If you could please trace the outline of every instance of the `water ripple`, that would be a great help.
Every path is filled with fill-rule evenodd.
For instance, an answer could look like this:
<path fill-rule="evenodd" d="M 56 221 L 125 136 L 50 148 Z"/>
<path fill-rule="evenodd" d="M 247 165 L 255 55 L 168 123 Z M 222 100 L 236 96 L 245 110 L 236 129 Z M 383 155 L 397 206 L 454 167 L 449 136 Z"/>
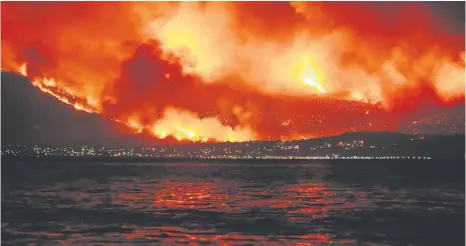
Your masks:
<path fill-rule="evenodd" d="M 369 245 L 413 244 L 428 245 L 437 242 L 444 245 L 460 245 L 464 240 L 464 192 L 459 188 L 437 188 L 398 184 L 394 187 L 372 181 L 361 186 L 360 180 L 335 179 L 335 167 L 321 164 L 295 165 L 264 165 L 260 166 L 203 164 L 183 165 L 152 165 L 134 166 L 129 165 L 123 167 L 107 165 L 107 172 L 100 166 L 98 171 L 79 170 L 68 180 L 50 175 L 50 180 L 10 181 L 3 184 L 2 205 L 2 236 L 5 243 L 14 245 L 31 243 L 86 244 L 115 244 L 131 242 L 151 245 L 155 242 L 171 245 L 193 243 L 197 244 L 238 245 L 351 245 L 362 243 Z M 60 175 L 60 170 L 73 167 L 56 165 L 55 175 Z M 40 167 L 30 166 L 31 170 L 40 173 Z M 23 174 L 15 169 L 11 174 L 18 175 Z"/>

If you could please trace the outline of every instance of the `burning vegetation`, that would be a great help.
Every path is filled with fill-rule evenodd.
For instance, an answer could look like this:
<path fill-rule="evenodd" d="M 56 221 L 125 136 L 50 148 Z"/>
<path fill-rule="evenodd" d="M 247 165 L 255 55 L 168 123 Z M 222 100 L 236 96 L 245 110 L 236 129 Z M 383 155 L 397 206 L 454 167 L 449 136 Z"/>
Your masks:
<path fill-rule="evenodd" d="M 161 139 L 169 137 L 182 141 L 237 141 L 279 139 L 286 140 L 317 137 L 352 131 L 377 130 L 393 130 L 406 115 L 426 107 L 451 105 L 464 102 L 465 71 L 464 54 L 464 33 L 457 34 L 437 24 L 443 22 L 422 3 L 255 2 L 185 2 L 181 3 L 171 2 L 9 2 L 2 4 L 2 69 L 17 72 L 27 77 L 39 89 L 80 110 L 99 114 L 125 124 L 137 133 L 150 134 Z"/>

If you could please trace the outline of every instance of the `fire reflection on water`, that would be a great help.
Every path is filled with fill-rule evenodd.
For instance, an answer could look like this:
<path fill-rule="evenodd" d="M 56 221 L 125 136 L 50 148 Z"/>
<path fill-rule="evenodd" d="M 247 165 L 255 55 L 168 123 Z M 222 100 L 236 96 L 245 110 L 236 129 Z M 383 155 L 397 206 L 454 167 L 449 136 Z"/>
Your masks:
<path fill-rule="evenodd" d="M 165 181 L 156 184 L 139 187 L 140 190 L 136 193 L 123 193 L 118 194 L 118 200 L 113 200 L 114 203 L 135 208 L 142 208 L 144 204 L 151 204 L 152 209 L 161 210 L 175 210 L 190 209 L 234 213 L 250 211 L 252 209 L 266 209 L 285 210 L 292 214 L 306 214 L 310 215 L 319 213 L 324 216 L 332 210 L 343 209 L 352 209 L 357 206 L 355 198 L 364 197 L 364 194 L 356 193 L 343 196 L 335 191 L 330 190 L 325 184 L 317 183 L 305 184 L 283 185 L 267 190 L 249 188 L 248 193 L 242 193 L 233 191 L 242 187 L 233 187 L 230 183 L 214 182 L 170 181 Z"/>
<path fill-rule="evenodd" d="M 403 216 L 415 210 L 422 216 L 437 216 L 430 209 L 435 208 L 439 216 L 448 216 L 457 210 L 464 211 L 464 194 L 453 189 L 414 187 L 402 187 L 397 184 L 394 189 L 388 188 L 376 180 L 369 186 L 360 184 L 358 180 L 346 183 L 325 178 L 334 171 L 327 165 L 313 164 L 308 166 L 274 165 L 196 165 L 167 164 L 140 166 L 133 164 L 124 166 L 63 166 L 57 164 L 53 169 L 33 166 L 35 176 L 28 175 L 28 183 L 17 182 L 27 178 L 18 176 L 2 187 L 2 208 L 8 208 L 2 215 L 2 238 L 14 245 L 38 244 L 49 245 L 55 243 L 67 245 L 120 244 L 142 243 L 146 245 L 195 245 L 199 244 L 216 245 L 355 245 L 359 235 L 370 237 L 369 242 L 379 242 L 396 235 L 389 230 L 403 226 Z M 55 175 L 35 180 L 31 177 L 44 177 L 36 174 L 42 172 L 49 174 L 54 169 Z M 417 231 L 411 231 L 406 225 L 403 230 L 414 235 Z M 374 224 L 383 226 L 373 233 Z M 392 218 L 394 213 L 399 215 L 394 222 Z M 422 223 L 429 224 L 430 217 Z"/>
<path fill-rule="evenodd" d="M 284 242 L 291 242 L 295 245 L 315 245 L 312 243 L 318 243 L 331 242 L 328 235 L 322 234 L 313 234 L 294 236 L 275 236 L 275 242 L 270 242 L 266 236 L 256 235 L 243 235 L 235 233 L 225 234 L 216 234 L 215 230 L 188 230 L 178 227 L 158 227 L 142 229 L 136 229 L 132 226 L 127 228 L 134 228 L 133 232 L 123 235 L 129 240 L 133 240 L 142 238 L 151 240 L 163 238 L 163 242 L 168 243 L 190 243 L 190 245 L 197 245 L 197 243 L 214 243 L 217 245 L 232 245 L 245 244 L 253 242 L 267 242 L 266 245 L 283 245 Z"/>
<path fill-rule="evenodd" d="M 115 179 L 109 186 L 95 182 L 79 181 L 71 187 L 65 187 L 61 184 L 37 191 L 24 191 L 23 195 L 31 197 L 41 197 L 41 200 L 35 200 L 33 204 L 41 204 L 41 209 L 51 206 L 48 202 L 58 197 L 64 201 L 53 206 L 59 209 L 84 208 L 91 210 L 100 209 L 104 211 L 118 211 L 116 216 L 128 213 L 141 213 L 149 218 L 144 222 L 133 219 L 112 225 L 114 229 L 93 226 L 87 229 L 85 225 L 66 225 L 58 232 L 41 232 L 37 235 L 62 242 L 93 242 L 103 237 L 118 241 L 147 241 L 165 243 L 172 245 L 177 243 L 195 245 L 199 243 L 214 243 L 218 245 L 234 245 L 258 242 L 268 245 L 315 245 L 312 243 L 330 243 L 334 242 L 330 231 L 323 228 L 308 228 L 312 220 L 326 218 L 334 211 L 345 209 L 352 209 L 363 204 L 351 199 L 347 190 L 339 193 L 327 183 L 303 182 L 295 184 L 273 184 L 266 187 L 250 182 L 242 183 L 219 179 L 209 180 L 181 178 L 147 182 L 137 179 Z M 298 224 L 308 229 L 290 233 L 290 228 Z M 82 231 L 103 230 L 101 234 L 87 234 Z M 8 231 L 12 234 L 21 235 L 25 232 Z M 84 187 L 79 189 L 76 185 Z M 340 240 L 339 244 L 345 243 Z"/>
<path fill-rule="evenodd" d="M 322 219 L 330 216 L 333 210 L 352 209 L 359 205 L 355 197 L 361 197 L 365 195 L 359 193 L 343 195 L 329 189 L 328 184 L 322 183 L 304 183 L 270 186 L 266 189 L 248 184 L 238 185 L 234 183 L 217 180 L 210 182 L 204 182 L 200 180 L 168 180 L 163 182 L 139 186 L 140 191 L 134 192 L 134 188 L 126 187 L 130 192 L 121 192 L 113 203 L 135 209 L 139 209 L 151 207 L 154 214 L 169 216 L 173 218 L 186 218 L 191 210 L 227 214 L 227 221 L 235 221 L 241 218 L 253 221 L 257 227 L 269 226 L 264 223 L 271 214 L 282 219 L 284 224 L 290 223 L 305 224 L 314 219 Z M 229 233 L 227 229 L 210 225 L 202 225 L 194 223 L 183 227 L 151 227 L 142 229 L 137 226 L 126 226 L 132 229 L 130 233 L 123 235 L 129 240 L 139 239 L 152 240 L 157 240 L 169 243 L 180 242 L 196 242 L 215 243 L 219 245 L 231 245 L 240 243 L 261 242 L 269 242 L 270 240 L 267 235 L 251 235 L 251 233 Z M 325 229 L 319 229 L 323 232 L 295 235 L 276 235 L 268 245 L 288 243 L 295 245 L 312 245 L 311 242 L 332 242 L 331 237 Z M 204 230 L 198 230 L 193 228 L 211 228 Z"/>

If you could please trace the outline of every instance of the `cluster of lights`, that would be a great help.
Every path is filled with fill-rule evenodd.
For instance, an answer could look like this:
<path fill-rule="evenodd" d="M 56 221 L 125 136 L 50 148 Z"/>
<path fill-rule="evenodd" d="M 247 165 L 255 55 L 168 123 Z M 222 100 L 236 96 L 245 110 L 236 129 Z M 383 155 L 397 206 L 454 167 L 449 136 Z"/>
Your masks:
<path fill-rule="evenodd" d="M 364 140 L 355 140 L 349 142 L 339 141 L 334 144 L 327 142 L 310 147 L 306 147 L 290 142 L 271 142 L 267 143 L 255 141 L 240 144 L 224 143 L 209 145 L 204 145 L 195 150 L 185 150 L 175 147 L 147 148 L 110 148 L 89 146 L 85 146 L 78 148 L 62 147 L 64 148 L 54 148 L 40 147 L 36 145 L 31 148 L 27 146 L 9 146 L 3 149 L 0 154 L 10 156 L 19 156 L 28 155 L 40 157 L 52 156 L 87 157 L 97 156 L 118 157 L 139 157 L 162 158 L 175 158 L 224 159 L 346 159 L 351 157 L 337 155 L 335 149 L 345 150 L 366 148 L 373 149 L 379 148 L 384 149 L 388 146 L 365 145 Z M 422 157 L 405 157 L 391 156 L 393 157 L 382 157 L 388 159 L 426 159 Z M 353 157 L 363 159 L 373 159 L 376 157 Z M 315 152 L 326 148 L 325 152 Z M 390 147 L 399 147 L 397 143 Z"/>
<path fill-rule="evenodd" d="M 178 151 L 175 149 L 170 150 L 166 148 L 156 149 L 107 149 L 103 148 L 96 150 L 90 149 L 83 147 L 80 151 L 69 148 L 44 148 L 34 147 L 33 150 L 37 157 L 54 156 L 70 156 L 68 157 L 97 156 L 126 157 L 144 157 L 167 158 L 187 158 L 210 159 L 228 159 L 233 160 L 237 159 L 266 160 L 338 160 L 353 159 L 370 160 L 409 159 L 414 160 L 416 159 L 421 160 L 431 159 L 431 157 L 423 156 L 341 156 L 336 154 L 321 156 L 304 156 L 282 155 L 260 155 L 256 152 L 244 155 L 238 155 L 233 153 L 227 148 L 224 153 L 211 154 L 211 151 L 207 150 L 203 150 L 199 153 L 195 153 L 189 152 L 185 153 Z M 20 156 L 25 154 L 23 151 L 16 149 L 9 148 L 9 149 L 2 150 L 2 155 L 15 156 Z"/>
<path fill-rule="evenodd" d="M 455 134 L 464 133 L 465 128 L 464 121 L 464 116 L 458 115 L 449 115 L 443 114 L 445 115 L 430 115 L 413 121 L 408 125 L 408 129 L 410 129 L 410 133 L 417 135 L 423 132 L 421 128 L 427 127 L 431 130 L 441 133 L 451 134 L 453 133 Z"/>

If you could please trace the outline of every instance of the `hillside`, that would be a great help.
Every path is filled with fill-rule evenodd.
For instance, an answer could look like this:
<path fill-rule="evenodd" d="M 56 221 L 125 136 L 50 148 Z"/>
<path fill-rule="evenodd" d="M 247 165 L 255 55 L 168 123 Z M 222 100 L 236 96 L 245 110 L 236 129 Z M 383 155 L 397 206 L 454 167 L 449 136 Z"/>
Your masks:
<path fill-rule="evenodd" d="M 391 132 L 357 132 L 315 139 L 302 140 L 298 140 L 282 143 L 275 141 L 255 141 L 240 143 L 196 144 L 191 144 L 177 147 L 177 149 L 187 151 L 200 151 L 203 149 L 216 149 L 221 151 L 223 149 L 241 150 L 240 153 L 257 153 L 269 155 L 316 156 L 321 156 L 337 154 L 341 156 L 428 156 L 436 158 L 457 158 L 462 159 L 465 155 L 465 148 L 464 135 L 435 135 L 421 136 Z M 284 146 L 298 146 L 299 150 L 279 147 Z"/>
<path fill-rule="evenodd" d="M 130 134 L 129 130 L 123 125 L 104 118 L 98 115 L 75 110 L 72 106 L 63 103 L 36 88 L 24 78 L 15 74 L 6 72 L 1 72 L 1 85 L 1 140 L 3 146 L 10 144 L 26 144 L 59 145 L 63 144 L 72 145 L 77 145 L 93 143 L 97 143 L 108 144 L 106 139 L 113 139 L 119 136 Z"/>
<path fill-rule="evenodd" d="M 99 115 L 76 110 L 71 106 L 63 103 L 36 88 L 23 77 L 13 73 L 1 72 L 1 105 L 2 109 L 1 118 L 1 140 L 2 146 L 21 144 L 29 145 L 34 144 L 52 146 L 72 145 L 76 146 L 87 145 L 100 145 L 108 147 L 124 147 L 128 148 L 153 147 L 162 145 L 183 144 L 170 139 L 158 140 L 146 134 L 135 135 L 124 125 L 107 119 Z M 291 141 L 290 144 L 298 144 L 306 149 L 311 148 L 329 143 L 335 146 L 339 141 L 349 142 L 364 140 L 366 146 L 375 145 L 392 145 L 396 143 L 405 143 L 405 146 L 411 146 L 406 149 L 420 148 L 424 150 L 437 151 L 439 146 L 450 146 L 444 150 L 460 148 L 464 149 L 464 137 L 426 137 L 426 141 L 410 141 L 414 136 L 397 133 L 385 132 L 358 132 L 316 139 Z M 196 148 L 209 146 L 209 144 L 187 144 L 178 148 Z M 268 145 L 276 143 L 276 141 L 254 142 L 263 145 Z M 243 146 L 245 143 L 224 143 L 230 146 Z M 218 146 L 224 145 L 220 143 Z"/>

